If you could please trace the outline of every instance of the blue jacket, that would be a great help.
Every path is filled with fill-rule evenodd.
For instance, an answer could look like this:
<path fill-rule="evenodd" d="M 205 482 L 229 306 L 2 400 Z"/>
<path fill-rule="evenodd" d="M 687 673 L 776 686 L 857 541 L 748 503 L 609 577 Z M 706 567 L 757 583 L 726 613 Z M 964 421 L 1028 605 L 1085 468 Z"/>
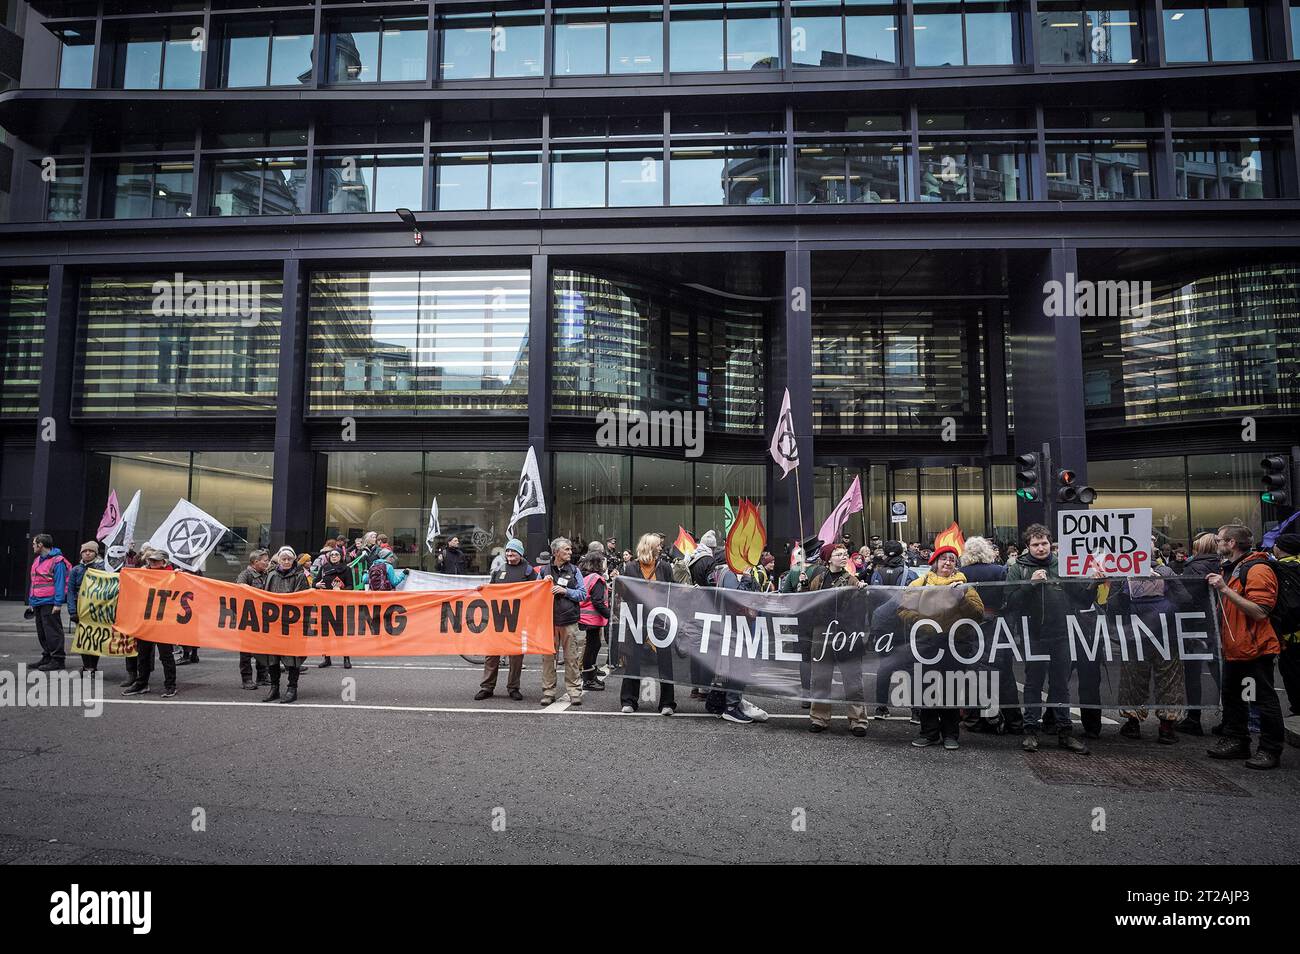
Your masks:
<path fill-rule="evenodd" d="M 58 547 L 51 549 L 47 555 L 35 557 L 31 569 L 31 579 L 27 601 L 30 606 L 50 605 L 61 606 L 65 604 L 67 593 L 69 564 Z M 30 586 L 35 584 L 36 565 L 45 561 L 52 561 L 48 569 L 52 571 L 53 595 L 34 597 Z"/>
<path fill-rule="evenodd" d="M 88 564 L 78 563 L 73 567 L 69 576 L 68 593 L 68 600 L 69 618 L 74 623 L 78 621 L 77 608 L 80 588 L 87 570 L 92 569 L 103 570 L 107 569 L 104 559 L 98 559 Z"/>

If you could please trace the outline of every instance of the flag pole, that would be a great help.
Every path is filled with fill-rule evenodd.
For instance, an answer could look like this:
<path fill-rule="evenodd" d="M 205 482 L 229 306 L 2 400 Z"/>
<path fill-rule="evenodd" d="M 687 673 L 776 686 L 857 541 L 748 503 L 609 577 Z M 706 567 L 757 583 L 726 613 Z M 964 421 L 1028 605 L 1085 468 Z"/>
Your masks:
<path fill-rule="evenodd" d="M 799 484 L 799 467 L 797 463 L 794 468 L 796 479 L 795 484 L 796 488 L 797 508 L 798 512 L 799 536 L 798 546 L 802 549 L 805 539 L 802 517 L 801 490 Z M 804 553 L 805 563 L 807 562 L 807 554 Z"/>

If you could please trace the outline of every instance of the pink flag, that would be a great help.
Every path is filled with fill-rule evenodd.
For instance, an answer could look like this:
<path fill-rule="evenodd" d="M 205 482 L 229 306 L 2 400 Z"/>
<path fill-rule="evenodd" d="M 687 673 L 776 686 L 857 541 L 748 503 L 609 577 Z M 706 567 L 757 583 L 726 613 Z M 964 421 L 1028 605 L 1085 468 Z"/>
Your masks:
<path fill-rule="evenodd" d="M 774 433 L 770 445 L 770 452 L 773 459 L 783 471 L 782 479 L 799 466 L 799 456 L 796 436 L 792 418 L 790 396 L 788 388 L 786 388 Z"/>
<path fill-rule="evenodd" d="M 96 533 L 96 540 L 104 540 L 120 520 L 120 508 L 115 489 L 110 491 L 110 495 L 102 518 Z"/>
<path fill-rule="evenodd" d="M 834 543 L 839 540 L 839 536 L 850 514 L 863 510 L 863 502 L 859 477 L 855 477 L 849 489 L 822 526 L 818 533 L 818 537 L 823 544 Z"/>

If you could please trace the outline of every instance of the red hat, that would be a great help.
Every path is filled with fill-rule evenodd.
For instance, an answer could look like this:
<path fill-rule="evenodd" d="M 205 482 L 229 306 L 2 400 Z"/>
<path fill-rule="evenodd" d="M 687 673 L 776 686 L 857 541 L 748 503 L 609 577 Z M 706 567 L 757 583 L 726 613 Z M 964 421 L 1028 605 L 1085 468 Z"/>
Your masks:
<path fill-rule="evenodd" d="M 945 553 L 951 553 L 956 559 L 960 560 L 960 554 L 956 547 L 948 544 L 944 544 L 937 547 L 931 555 L 928 562 L 932 565 L 935 564 L 938 558 Z"/>
<path fill-rule="evenodd" d="M 838 547 L 836 544 L 828 543 L 821 548 L 820 555 L 823 562 L 829 563 L 830 560 L 833 553 Z"/>

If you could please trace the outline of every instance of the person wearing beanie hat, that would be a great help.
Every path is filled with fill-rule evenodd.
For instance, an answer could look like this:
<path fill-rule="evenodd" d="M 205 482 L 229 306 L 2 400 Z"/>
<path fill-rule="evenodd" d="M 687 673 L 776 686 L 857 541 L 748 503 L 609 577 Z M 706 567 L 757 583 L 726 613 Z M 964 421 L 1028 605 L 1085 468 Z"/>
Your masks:
<path fill-rule="evenodd" d="M 80 587 L 87 571 L 91 569 L 106 570 L 107 566 L 104 560 L 100 558 L 100 549 L 97 541 L 89 541 L 81 545 L 80 552 L 80 562 L 71 569 L 68 578 L 68 596 L 67 600 L 69 621 L 73 626 L 74 638 L 75 643 L 75 628 L 78 623 L 78 600 Z M 93 654 L 81 653 L 82 673 L 96 673 L 100 656 Z"/>
<path fill-rule="evenodd" d="M 873 572 L 869 582 L 874 586 L 906 586 L 919 576 L 918 572 L 907 564 L 904 547 L 901 541 L 891 539 L 884 542 L 883 547 L 885 558 L 883 566 Z"/>
<path fill-rule="evenodd" d="M 164 679 L 163 699 L 177 695 L 176 678 L 176 663 L 173 644 L 156 643 L 136 638 L 136 657 L 126 657 L 128 683 L 123 685 L 123 695 L 133 696 L 150 692 L 149 683 L 153 671 L 155 647 L 163 669 Z M 168 552 L 158 548 L 146 546 L 141 553 L 143 568 L 150 570 L 171 571 Z"/>
<path fill-rule="evenodd" d="M 526 562 L 524 545 L 517 539 L 512 538 L 506 544 L 503 551 L 504 564 L 490 574 L 489 584 L 499 584 L 528 582 L 538 579 L 537 571 Z M 481 701 L 492 696 L 496 687 L 502 656 L 489 654 L 485 659 L 480 689 L 474 697 L 475 701 Z M 507 693 L 513 701 L 522 701 L 523 697 L 520 686 L 523 663 L 523 655 L 508 656 L 509 664 L 507 680 Z"/>
<path fill-rule="evenodd" d="M 296 701 L 299 676 L 305 657 L 287 656 L 264 654 L 262 661 L 267 668 L 272 689 L 263 701 L 289 703 Z M 285 546 L 276 551 L 274 563 L 267 575 L 265 590 L 274 593 L 292 593 L 310 589 L 305 569 L 297 561 L 297 555 L 291 547 Z M 288 672 L 288 686 L 282 698 L 280 691 L 280 677 L 282 667 Z"/>
<path fill-rule="evenodd" d="M 1300 715 L 1300 630 L 1294 632 L 1278 634 L 1281 644 L 1281 652 L 1278 657 L 1278 667 L 1287 696 L 1289 709 L 1292 716 Z M 1279 563 L 1295 567 L 1294 572 L 1300 572 L 1300 533 L 1282 533 L 1274 540 L 1273 553 Z"/>

